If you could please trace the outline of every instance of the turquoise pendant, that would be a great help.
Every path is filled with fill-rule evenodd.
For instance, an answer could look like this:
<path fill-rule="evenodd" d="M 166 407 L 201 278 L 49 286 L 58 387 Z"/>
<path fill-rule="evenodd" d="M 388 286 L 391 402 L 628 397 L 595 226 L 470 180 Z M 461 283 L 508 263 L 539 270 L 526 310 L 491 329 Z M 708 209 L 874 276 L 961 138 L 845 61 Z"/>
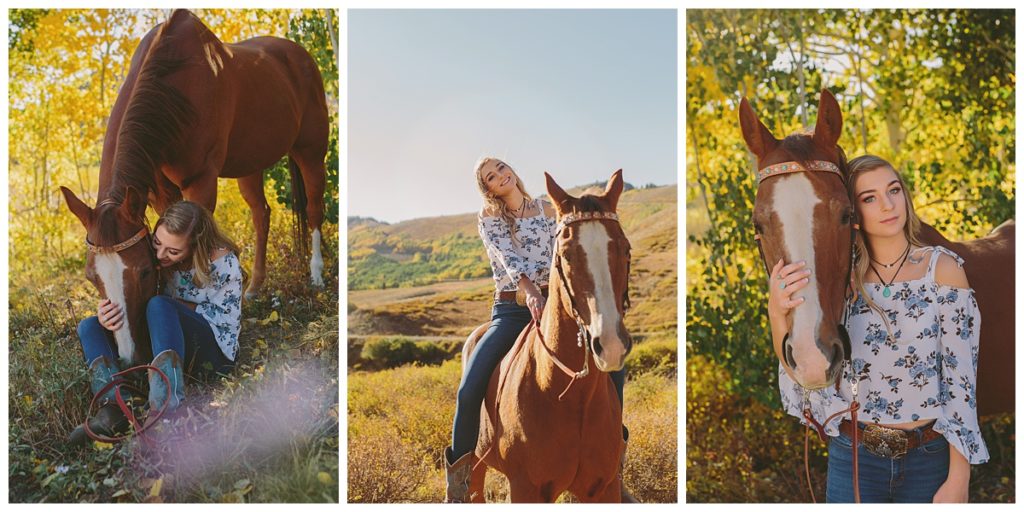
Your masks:
<path fill-rule="evenodd" d="M 887 298 L 890 297 L 891 293 L 889 286 L 885 286 L 884 290 L 883 291 L 883 296 Z"/>
<path fill-rule="evenodd" d="M 180 285 L 182 285 L 183 286 L 188 284 L 188 280 L 183 274 L 180 278 Z M 888 296 L 888 291 L 886 291 L 886 296 Z"/>

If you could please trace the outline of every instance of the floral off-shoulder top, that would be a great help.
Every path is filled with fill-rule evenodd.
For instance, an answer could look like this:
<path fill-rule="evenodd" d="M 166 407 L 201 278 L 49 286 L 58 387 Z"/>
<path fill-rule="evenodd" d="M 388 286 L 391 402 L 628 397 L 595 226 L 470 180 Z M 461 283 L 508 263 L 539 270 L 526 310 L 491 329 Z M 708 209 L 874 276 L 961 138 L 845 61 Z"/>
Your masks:
<path fill-rule="evenodd" d="M 234 361 L 237 356 L 241 317 L 242 277 L 239 259 L 233 252 L 229 252 L 210 262 L 210 273 L 211 281 L 201 288 L 197 287 L 193 280 L 193 270 L 171 272 L 162 293 L 173 298 L 196 304 L 195 311 L 208 321 L 221 351 L 229 360 Z"/>
<path fill-rule="evenodd" d="M 490 262 L 497 292 L 517 291 L 520 274 L 525 274 L 537 287 L 548 284 L 554 245 L 555 218 L 545 215 L 543 203 L 538 199 L 534 202 L 541 213 L 532 217 L 515 219 L 516 234 L 520 243 L 513 242 L 507 222 L 500 217 L 478 216 L 478 229 Z"/>
<path fill-rule="evenodd" d="M 972 464 L 985 463 L 990 457 L 980 431 L 976 408 L 976 385 L 981 319 L 973 290 L 937 284 L 934 277 L 936 264 L 940 254 L 951 256 L 962 266 L 964 260 L 944 247 L 934 247 L 924 278 L 894 283 L 887 298 L 883 294 L 883 284 L 867 282 L 865 287 L 872 300 L 886 312 L 892 334 L 891 339 L 881 318 L 861 297 L 848 306 L 853 371 L 858 381 L 858 400 L 862 403 L 859 420 L 882 424 L 894 424 L 935 418 L 933 429 L 941 434 Z M 829 416 L 848 407 L 851 400 L 851 372 L 847 365 L 838 393 L 833 387 L 809 392 L 811 410 L 816 420 L 823 421 Z M 787 413 L 802 418 L 803 388 L 790 379 L 780 365 L 779 380 L 782 401 Z M 848 413 L 825 425 L 827 435 L 836 436 L 841 419 L 850 417 Z"/>

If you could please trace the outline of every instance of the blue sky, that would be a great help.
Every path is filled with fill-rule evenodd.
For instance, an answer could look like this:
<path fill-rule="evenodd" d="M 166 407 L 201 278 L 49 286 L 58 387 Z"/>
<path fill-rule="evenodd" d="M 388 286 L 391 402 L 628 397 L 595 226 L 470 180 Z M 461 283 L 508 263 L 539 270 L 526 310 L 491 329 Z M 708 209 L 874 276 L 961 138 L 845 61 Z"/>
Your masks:
<path fill-rule="evenodd" d="M 565 187 L 606 179 L 616 169 L 623 168 L 625 180 L 636 185 L 677 183 L 677 18 L 675 10 L 350 10 L 348 16 L 348 215 L 367 216 L 390 222 L 423 217 L 478 211 L 481 202 L 472 173 L 475 160 L 488 155 L 505 159 L 520 174 L 531 194 L 544 195 L 543 171 L 548 171 Z"/>

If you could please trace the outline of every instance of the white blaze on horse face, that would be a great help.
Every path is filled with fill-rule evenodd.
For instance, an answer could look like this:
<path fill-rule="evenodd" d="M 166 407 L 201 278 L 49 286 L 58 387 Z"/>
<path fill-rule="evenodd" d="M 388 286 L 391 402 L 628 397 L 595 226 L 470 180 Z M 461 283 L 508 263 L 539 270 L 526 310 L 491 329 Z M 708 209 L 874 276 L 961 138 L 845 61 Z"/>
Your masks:
<path fill-rule="evenodd" d="M 324 282 L 322 276 L 323 267 L 324 267 L 321 250 L 321 233 L 319 227 L 312 232 L 312 253 L 310 263 L 310 268 L 312 285 L 318 287 L 324 286 Z"/>
<path fill-rule="evenodd" d="M 785 247 L 790 259 L 786 264 L 803 260 L 807 262 L 807 268 L 813 271 L 815 261 L 813 208 L 820 202 L 810 181 L 802 172 L 779 177 L 774 189 L 773 210 L 781 223 Z M 812 272 L 810 282 L 794 295 L 806 300 L 793 309 L 793 321 L 789 339 L 796 368 L 792 369 L 798 382 L 807 387 L 820 387 L 827 383 L 827 372 L 831 363 L 818 347 L 816 340 L 822 313 L 816 281 Z M 772 286 L 778 286 L 778 281 L 773 281 Z"/>
<path fill-rule="evenodd" d="M 128 363 L 132 363 L 134 356 L 134 343 L 131 336 L 130 326 L 124 290 L 124 273 L 127 267 L 118 253 L 101 253 L 95 255 L 94 264 L 97 277 L 102 283 L 108 299 L 119 306 L 123 313 L 123 322 L 121 328 L 113 332 L 117 345 L 119 358 Z"/>
<path fill-rule="evenodd" d="M 599 338 L 602 351 L 599 357 L 595 351 L 595 362 L 599 369 L 606 372 L 620 370 L 624 365 L 626 348 L 619 336 L 617 327 L 622 320 L 617 307 L 611 273 L 608 246 L 610 239 L 606 227 L 599 222 L 586 222 L 579 225 L 579 243 L 586 255 L 587 265 L 594 286 L 593 295 L 586 295 L 590 316 L 590 323 L 588 330 L 593 338 Z"/>

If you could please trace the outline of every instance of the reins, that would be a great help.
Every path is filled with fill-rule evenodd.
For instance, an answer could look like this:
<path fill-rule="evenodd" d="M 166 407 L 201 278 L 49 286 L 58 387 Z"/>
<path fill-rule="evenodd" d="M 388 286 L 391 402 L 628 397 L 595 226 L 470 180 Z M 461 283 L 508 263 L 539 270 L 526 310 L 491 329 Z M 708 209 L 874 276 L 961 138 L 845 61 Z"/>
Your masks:
<path fill-rule="evenodd" d="M 858 413 L 860 406 L 858 399 L 858 381 L 853 369 L 848 331 L 846 327 L 849 314 L 849 301 L 853 292 L 850 282 L 854 264 L 855 231 L 853 226 L 855 222 L 852 213 L 849 220 L 850 228 L 850 262 L 844 282 L 850 293 L 844 300 L 844 310 L 842 322 L 839 327 L 845 354 L 844 368 L 848 365 L 850 370 L 852 399 L 849 407 L 831 415 L 823 422 L 819 423 L 814 417 L 810 405 L 809 389 L 804 388 L 802 409 L 802 415 L 806 422 L 804 441 L 804 459 L 805 475 L 812 502 L 817 503 L 810 474 L 809 451 L 810 436 L 812 425 L 822 443 L 828 439 L 824 426 L 837 417 L 849 412 L 853 428 L 852 444 L 853 488 L 855 502 L 860 504 L 858 450 L 859 440 Z M 757 170 L 758 186 L 766 180 L 779 175 L 801 172 L 826 172 L 835 174 L 845 183 L 845 177 L 838 165 L 832 162 L 817 160 L 812 160 L 804 163 L 793 161 L 779 163 Z M 760 233 L 755 233 L 755 239 L 759 254 L 770 282 L 772 278 L 762 245 Z M 841 369 L 835 385 L 838 392 L 843 372 Z"/>
<path fill-rule="evenodd" d="M 90 403 L 86 419 L 83 424 L 84 431 L 90 438 L 98 442 L 115 443 L 136 435 L 145 440 L 144 432 L 153 426 L 163 415 L 172 397 L 172 392 L 168 376 L 160 369 L 151 365 L 139 365 L 113 374 L 113 379 L 94 395 Z M 167 398 L 160 409 L 153 414 L 152 409 L 144 425 L 140 424 L 132 409 L 125 401 L 121 395 L 121 389 L 124 388 L 141 396 L 142 390 L 122 377 L 139 371 L 153 371 L 163 380 L 168 391 Z M 134 433 L 130 433 L 118 436 L 106 436 L 96 433 L 90 428 L 88 419 L 101 397 L 113 388 L 117 405 L 122 413 L 127 418 L 134 429 Z"/>

